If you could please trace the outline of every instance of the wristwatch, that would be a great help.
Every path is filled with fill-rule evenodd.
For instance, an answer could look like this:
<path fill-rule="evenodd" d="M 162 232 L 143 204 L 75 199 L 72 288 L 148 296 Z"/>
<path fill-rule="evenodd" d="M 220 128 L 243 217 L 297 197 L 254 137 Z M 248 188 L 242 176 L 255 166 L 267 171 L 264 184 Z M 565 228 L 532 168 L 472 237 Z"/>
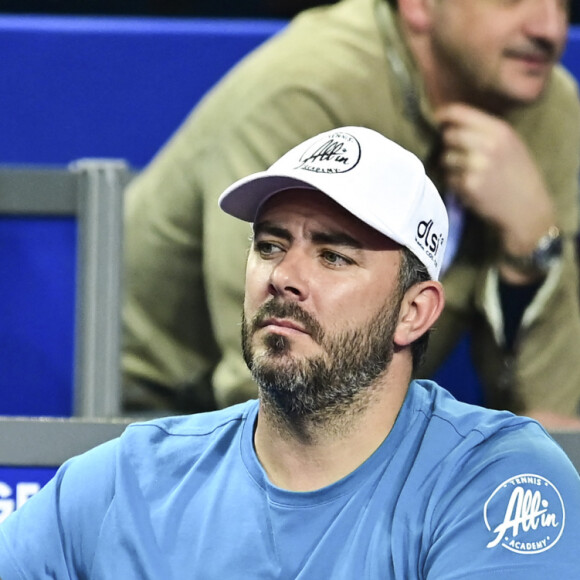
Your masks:
<path fill-rule="evenodd" d="M 515 269 L 525 273 L 536 272 L 547 274 L 551 266 L 561 257 L 563 247 L 562 240 L 562 236 L 559 229 L 555 226 L 551 226 L 547 233 L 541 237 L 532 253 L 522 256 L 517 256 L 504 252 L 502 255 L 502 261 Z"/>

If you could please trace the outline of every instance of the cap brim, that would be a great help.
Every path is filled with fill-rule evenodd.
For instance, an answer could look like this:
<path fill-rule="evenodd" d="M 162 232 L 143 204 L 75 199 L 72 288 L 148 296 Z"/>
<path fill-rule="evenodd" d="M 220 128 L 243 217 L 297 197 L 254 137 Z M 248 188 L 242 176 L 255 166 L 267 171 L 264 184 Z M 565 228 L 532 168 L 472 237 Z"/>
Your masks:
<path fill-rule="evenodd" d="M 219 204 L 222 210 L 231 215 L 247 222 L 253 222 L 262 204 L 275 194 L 285 190 L 295 188 L 319 189 L 306 181 L 284 175 L 278 175 L 265 172 L 260 172 L 239 180 L 225 190 L 219 199 Z"/>

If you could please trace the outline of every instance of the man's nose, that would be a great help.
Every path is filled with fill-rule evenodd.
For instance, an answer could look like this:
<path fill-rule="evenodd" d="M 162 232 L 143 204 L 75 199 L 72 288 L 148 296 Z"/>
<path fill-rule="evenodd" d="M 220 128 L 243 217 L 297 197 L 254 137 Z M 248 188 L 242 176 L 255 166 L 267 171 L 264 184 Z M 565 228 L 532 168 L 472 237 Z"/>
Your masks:
<path fill-rule="evenodd" d="M 559 47 L 565 41 L 569 22 L 568 11 L 563 0 L 527 0 L 531 6 L 528 20 L 527 21 L 527 32 L 534 37 L 553 43 Z"/>
<path fill-rule="evenodd" d="M 269 284 L 269 291 L 272 296 L 280 296 L 297 300 L 303 300 L 308 296 L 309 288 L 309 276 L 306 256 L 300 251 L 291 249 L 285 253 L 284 257 L 274 266 L 270 275 Z"/>

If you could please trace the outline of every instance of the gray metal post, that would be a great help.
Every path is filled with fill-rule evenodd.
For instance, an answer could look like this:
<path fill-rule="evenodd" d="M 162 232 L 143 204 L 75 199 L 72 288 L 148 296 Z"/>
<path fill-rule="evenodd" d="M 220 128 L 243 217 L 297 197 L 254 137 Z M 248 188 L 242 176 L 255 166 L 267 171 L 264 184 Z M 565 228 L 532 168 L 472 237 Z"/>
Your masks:
<path fill-rule="evenodd" d="M 75 390 L 74 415 L 81 417 L 114 417 L 120 414 L 120 367 L 123 248 L 123 191 L 130 178 L 129 168 L 123 160 L 82 159 L 71 164 L 70 169 L 79 175 L 79 223 L 75 344 Z"/>

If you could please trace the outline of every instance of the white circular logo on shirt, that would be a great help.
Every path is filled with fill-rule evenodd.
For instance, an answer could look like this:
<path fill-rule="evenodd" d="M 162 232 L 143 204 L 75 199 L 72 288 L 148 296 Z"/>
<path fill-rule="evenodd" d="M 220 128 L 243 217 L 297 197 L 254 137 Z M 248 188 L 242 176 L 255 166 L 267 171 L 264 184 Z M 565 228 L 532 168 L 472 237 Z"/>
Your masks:
<path fill-rule="evenodd" d="M 361 153 L 361 148 L 357 139 L 353 136 L 347 133 L 339 131 L 325 134 L 322 138 L 313 142 L 300 157 L 298 168 L 318 173 L 343 173 L 349 171 L 357 165 L 360 159 Z"/>
<path fill-rule="evenodd" d="M 484 521 L 488 530 L 495 534 L 487 545 L 487 549 L 500 545 L 507 549 L 520 554 L 535 554 L 543 552 L 554 546 L 562 535 L 565 522 L 565 508 L 561 495 L 555 486 L 546 478 L 533 474 L 521 474 L 505 481 L 497 487 L 486 502 L 484 508 Z"/>

